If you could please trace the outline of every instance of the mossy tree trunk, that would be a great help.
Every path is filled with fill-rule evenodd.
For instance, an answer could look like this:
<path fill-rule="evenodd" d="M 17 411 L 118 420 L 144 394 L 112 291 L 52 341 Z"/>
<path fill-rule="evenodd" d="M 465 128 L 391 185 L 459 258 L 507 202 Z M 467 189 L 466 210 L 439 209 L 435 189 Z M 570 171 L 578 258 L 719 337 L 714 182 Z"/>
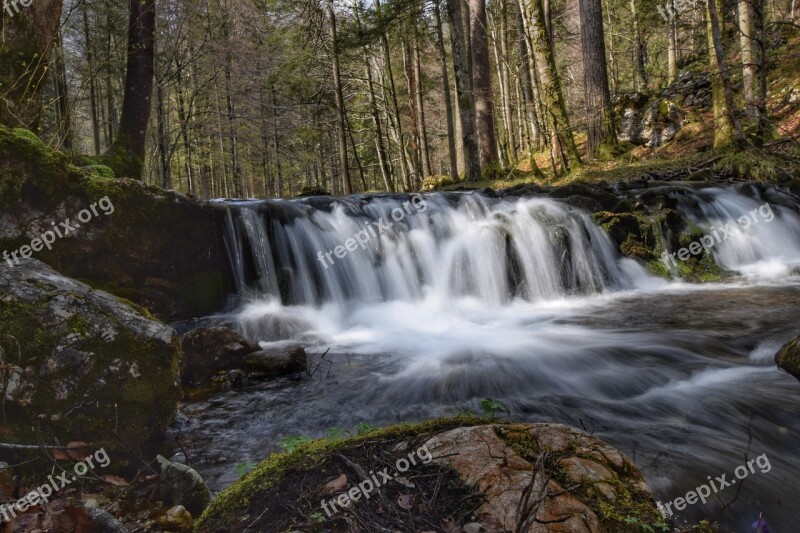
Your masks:
<path fill-rule="evenodd" d="M 36 0 L 27 8 L 18 5 L 3 5 L 0 11 L 0 85 L 0 123 L 12 127 L 22 127 L 38 133 L 40 117 L 43 107 L 42 92 L 46 85 L 51 52 L 56 43 L 62 9 L 62 0 Z"/>
<path fill-rule="evenodd" d="M 730 75 L 725 59 L 721 33 L 722 5 L 716 0 L 707 0 L 707 23 L 709 58 L 712 80 L 712 96 L 714 119 L 714 149 L 720 149 L 732 146 L 742 147 L 745 143 L 743 134 L 735 118 L 735 106 Z"/>
<path fill-rule="evenodd" d="M 555 157 L 561 159 L 565 170 L 570 171 L 583 165 L 573 137 L 559 76 L 558 76 L 553 49 L 547 35 L 544 11 L 541 0 L 519 0 L 520 8 L 523 13 L 523 20 L 530 47 L 539 76 L 541 98 L 550 124 L 551 138 L 554 144 Z"/>

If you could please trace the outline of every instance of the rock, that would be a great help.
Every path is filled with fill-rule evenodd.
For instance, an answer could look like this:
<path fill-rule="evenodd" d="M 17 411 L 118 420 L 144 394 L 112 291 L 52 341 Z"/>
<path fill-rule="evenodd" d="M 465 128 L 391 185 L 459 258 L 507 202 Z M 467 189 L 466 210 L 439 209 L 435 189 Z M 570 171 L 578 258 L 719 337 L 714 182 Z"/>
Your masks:
<path fill-rule="evenodd" d="M 297 196 L 302 197 L 327 196 L 331 196 L 329 192 L 323 187 L 317 186 L 310 187 L 303 187 L 300 194 Z"/>
<path fill-rule="evenodd" d="M 120 447 L 117 441 L 109 439 L 110 432 L 117 431 L 123 441 L 142 451 L 151 450 L 174 418 L 180 394 L 177 378 L 179 347 L 177 335 L 171 328 L 153 319 L 142 316 L 136 309 L 112 296 L 60 275 L 39 261 L 31 259 L 13 268 L 4 263 L 0 264 L 0 335 L 5 361 L 15 366 L 9 376 L 6 401 L 7 427 L 12 428 L 14 442 L 61 442 L 80 441 L 104 445 L 109 452 Z M 39 435 L 32 428 L 41 425 L 43 434 Z"/>
<path fill-rule="evenodd" d="M 790 341 L 780 349 L 775 358 L 775 362 L 780 369 L 790 374 L 799 380 L 800 380 L 800 336 Z"/>
<path fill-rule="evenodd" d="M 173 462 L 159 455 L 157 459 L 161 467 L 161 476 L 160 481 L 161 499 L 167 504 L 185 507 L 190 513 L 200 514 L 208 505 L 211 500 L 211 493 L 199 473 L 187 465 Z"/>
<path fill-rule="evenodd" d="M 259 350 L 258 344 L 249 341 L 237 333 L 225 327 L 202 327 L 186 333 L 181 339 L 183 358 L 181 366 L 181 377 L 185 385 L 196 384 L 207 380 L 219 372 L 242 368 L 248 355 Z"/>
<path fill-rule="evenodd" d="M 264 377 L 274 376 L 288 374 L 298 372 L 304 372 L 307 368 L 307 356 L 305 350 L 299 346 L 292 346 L 284 348 L 274 348 L 261 350 L 248 355 L 245 364 L 245 370 L 249 373 Z"/>
<path fill-rule="evenodd" d="M 416 453 L 427 460 L 410 465 L 413 486 L 389 482 L 390 478 L 367 491 L 372 497 L 349 504 L 348 511 L 357 521 L 373 520 L 371 531 L 394 531 L 396 522 L 412 511 L 420 519 L 431 519 L 431 509 L 419 504 L 437 495 L 436 516 L 444 531 L 482 533 L 519 532 L 548 533 L 595 533 L 630 530 L 626 519 L 634 518 L 649 525 L 661 520 L 652 494 L 627 455 L 579 430 L 556 424 L 489 424 L 475 420 L 478 425 L 466 426 L 463 420 L 436 420 L 413 426 L 399 426 L 320 448 L 312 445 L 306 452 L 271 458 L 218 497 L 195 525 L 199 531 L 242 531 L 246 523 L 253 530 L 282 531 L 308 518 L 301 509 L 311 508 L 338 513 L 342 510 L 331 507 L 333 498 L 346 488 L 369 483 L 366 476 L 358 474 L 359 465 L 382 458 L 369 466 L 390 476 L 392 465 L 400 465 L 399 457 L 410 457 Z M 265 515 L 283 501 L 292 501 L 297 511 L 281 506 L 285 513 Z M 369 452 L 362 451 L 369 442 Z"/>
<path fill-rule="evenodd" d="M 168 510 L 165 516 L 158 521 L 167 531 L 187 531 L 192 529 L 193 523 L 193 516 L 188 512 L 184 506 L 178 505 Z"/>
<path fill-rule="evenodd" d="M 52 250 L 44 249 L 34 255 L 66 276 L 88 281 L 91 285 L 132 301 L 163 317 L 174 319 L 212 314 L 222 307 L 232 276 L 222 236 L 226 210 L 225 206 L 195 201 L 180 194 L 146 186 L 135 180 L 109 178 L 98 174 L 94 160 L 87 158 L 72 165 L 68 157 L 0 126 L 0 160 L 3 164 L 0 192 L 0 249 L 13 250 L 52 229 L 51 223 L 69 220 L 74 222 L 80 212 L 94 204 L 97 215 L 68 236 L 54 240 Z"/>

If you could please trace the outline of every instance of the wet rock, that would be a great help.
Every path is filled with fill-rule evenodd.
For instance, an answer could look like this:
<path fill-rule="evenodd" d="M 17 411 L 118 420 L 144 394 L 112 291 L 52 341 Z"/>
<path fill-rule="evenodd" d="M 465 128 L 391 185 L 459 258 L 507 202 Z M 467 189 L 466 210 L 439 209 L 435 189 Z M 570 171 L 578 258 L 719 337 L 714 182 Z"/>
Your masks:
<path fill-rule="evenodd" d="M 185 334 L 182 339 L 183 360 L 181 370 L 182 381 L 186 385 L 198 384 L 207 380 L 220 372 L 242 367 L 248 355 L 259 350 L 258 344 L 249 341 L 234 331 L 224 327 L 203 327 L 191 331 Z"/>
<path fill-rule="evenodd" d="M 800 380 L 800 336 L 790 341 L 780 349 L 775 358 L 775 362 L 780 369 L 790 374 L 799 380 Z"/>
<path fill-rule="evenodd" d="M 179 354 L 178 339 L 173 329 L 159 322 L 141 315 L 136 309 L 112 296 L 60 275 L 41 262 L 31 259 L 13 268 L 0 263 L 0 337 L 5 360 L 13 367 L 0 378 L 7 381 L 5 407 L 8 427 L 12 428 L 14 442 L 61 441 L 107 442 L 111 432 L 116 431 L 125 443 L 147 452 L 173 420 L 180 394 L 176 371 Z M 44 435 L 37 435 L 32 428 L 41 425 Z M 112 451 L 113 440 L 105 448 Z"/>
<path fill-rule="evenodd" d="M 274 348 L 261 350 L 248 355 L 245 364 L 245 371 L 258 377 L 268 377 L 288 374 L 298 372 L 304 372 L 307 368 L 307 355 L 304 349 L 299 346 L 292 346 L 288 347 Z"/>
<path fill-rule="evenodd" d="M 160 489 L 162 501 L 171 505 L 182 506 L 191 513 L 200 514 L 208 505 L 211 499 L 211 493 L 199 473 L 187 465 L 173 462 L 159 455 L 157 459 L 161 467 Z"/>

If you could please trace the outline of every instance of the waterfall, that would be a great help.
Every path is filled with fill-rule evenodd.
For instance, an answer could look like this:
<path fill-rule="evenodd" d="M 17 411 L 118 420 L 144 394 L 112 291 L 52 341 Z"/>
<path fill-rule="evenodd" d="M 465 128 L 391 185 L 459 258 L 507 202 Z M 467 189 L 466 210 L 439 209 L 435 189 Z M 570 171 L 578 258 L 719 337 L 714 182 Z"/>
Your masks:
<path fill-rule="evenodd" d="M 714 244 L 710 249 L 716 263 L 726 270 L 752 277 L 767 278 L 785 277 L 800 267 L 800 217 L 795 210 L 787 207 L 793 203 L 786 195 L 774 194 L 768 198 L 755 187 L 748 187 L 746 191 L 740 191 L 715 187 L 704 189 L 690 196 L 683 196 L 680 201 L 680 210 L 708 236 L 713 238 Z"/>
<path fill-rule="evenodd" d="M 399 300 L 414 301 L 433 296 L 443 300 L 471 297 L 494 307 L 518 299 L 531 302 L 632 287 L 631 263 L 621 258 L 610 240 L 586 213 L 550 199 L 496 199 L 479 193 L 437 194 L 422 196 L 367 196 L 321 200 L 231 202 L 226 239 L 238 287 L 262 299 L 276 298 L 287 304 L 319 306 L 330 302 L 339 305 Z"/>

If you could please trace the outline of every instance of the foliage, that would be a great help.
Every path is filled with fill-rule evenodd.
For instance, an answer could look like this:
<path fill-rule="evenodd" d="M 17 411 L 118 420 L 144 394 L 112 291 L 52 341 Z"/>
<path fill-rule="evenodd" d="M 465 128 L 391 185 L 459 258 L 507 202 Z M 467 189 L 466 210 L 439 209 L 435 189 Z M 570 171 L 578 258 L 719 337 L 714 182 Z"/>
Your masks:
<path fill-rule="evenodd" d="M 490 398 L 485 398 L 487 399 L 482 400 L 480 404 L 484 417 L 494 421 L 496 413 L 500 412 L 504 412 L 510 416 L 510 411 L 507 406 L 503 403 Z"/>

